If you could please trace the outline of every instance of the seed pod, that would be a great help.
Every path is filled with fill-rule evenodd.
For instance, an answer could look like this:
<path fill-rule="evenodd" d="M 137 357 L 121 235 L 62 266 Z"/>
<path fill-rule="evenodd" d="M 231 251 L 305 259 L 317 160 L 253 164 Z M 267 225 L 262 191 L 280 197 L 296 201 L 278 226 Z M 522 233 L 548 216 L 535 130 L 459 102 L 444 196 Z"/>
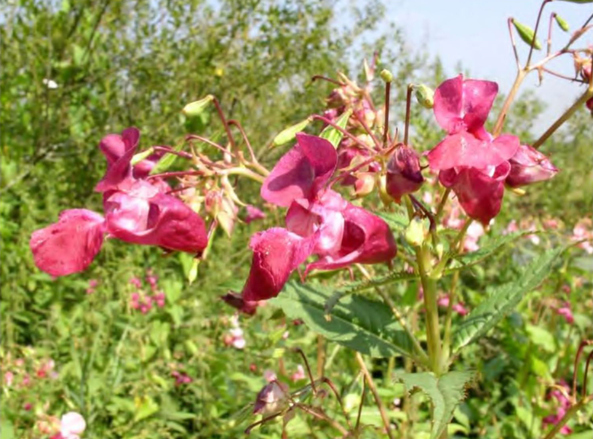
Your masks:
<path fill-rule="evenodd" d="M 417 100 L 419 104 L 428 109 L 432 109 L 434 105 L 434 91 L 429 87 L 423 84 L 414 86 L 415 91 L 415 95 Z"/>
<path fill-rule="evenodd" d="M 512 18 L 512 22 L 519 35 L 523 41 L 527 44 L 531 46 L 533 42 L 533 48 L 537 50 L 541 50 L 541 42 L 536 38 L 534 42 L 534 35 L 535 37 L 534 31 L 530 27 L 519 22 Z"/>
<path fill-rule="evenodd" d="M 297 133 L 303 131 L 307 127 L 310 122 L 310 118 L 308 118 L 292 126 L 287 128 L 281 132 L 274 138 L 273 142 L 273 146 L 277 146 L 285 144 L 295 139 Z"/>
<path fill-rule="evenodd" d="M 188 104 L 182 109 L 182 113 L 189 117 L 195 117 L 201 114 L 202 112 L 207 106 L 215 97 L 211 95 L 207 95 L 206 97 L 197 101 L 192 102 Z"/>
<path fill-rule="evenodd" d="M 568 32 L 570 28 L 569 27 L 568 23 L 561 17 L 557 14 L 555 12 L 554 17 L 558 25 L 563 31 Z"/>
<path fill-rule="evenodd" d="M 392 82 L 393 78 L 393 75 L 389 70 L 385 69 L 381 71 L 380 75 L 383 81 L 387 83 L 390 82 Z"/>

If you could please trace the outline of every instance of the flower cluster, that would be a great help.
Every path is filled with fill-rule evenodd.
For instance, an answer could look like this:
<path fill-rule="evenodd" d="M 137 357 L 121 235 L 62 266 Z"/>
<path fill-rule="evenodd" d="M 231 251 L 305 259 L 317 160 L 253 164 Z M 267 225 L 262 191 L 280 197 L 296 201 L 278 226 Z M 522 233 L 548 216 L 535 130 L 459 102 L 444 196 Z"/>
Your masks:
<path fill-rule="evenodd" d="M 103 194 L 104 216 L 86 209 L 70 209 L 62 212 L 57 223 L 36 231 L 31 236 L 30 245 L 36 265 L 42 270 L 53 276 L 63 276 L 85 270 L 101 249 L 105 235 L 130 243 L 157 246 L 167 249 L 199 254 L 204 250 L 207 244 L 205 225 L 201 217 L 181 201 L 168 193 L 170 188 L 162 179 L 150 178 L 149 173 L 162 154 L 157 153 L 132 164 L 141 133 L 135 128 L 127 128 L 121 135 L 111 134 L 102 139 L 99 146 L 107 161 L 107 171 L 94 190 Z"/>
<path fill-rule="evenodd" d="M 158 289 L 158 277 L 150 270 L 148 270 L 145 277 L 146 281 L 149 285 L 150 289 L 150 293 L 147 293 L 144 288 L 142 280 L 137 277 L 130 278 L 130 284 L 134 286 L 137 289 L 130 295 L 130 308 L 141 311 L 142 315 L 148 313 L 153 307 L 155 305 L 160 308 L 164 308 L 166 297 L 164 291 Z"/>

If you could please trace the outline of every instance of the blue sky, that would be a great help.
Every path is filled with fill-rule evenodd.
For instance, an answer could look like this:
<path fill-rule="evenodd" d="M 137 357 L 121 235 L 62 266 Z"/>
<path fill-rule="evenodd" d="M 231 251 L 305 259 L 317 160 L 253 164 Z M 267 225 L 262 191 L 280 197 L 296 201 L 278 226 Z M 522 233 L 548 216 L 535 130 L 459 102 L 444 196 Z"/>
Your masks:
<path fill-rule="evenodd" d="M 411 48 L 423 48 L 430 54 L 440 56 L 448 72 L 455 73 L 455 67 L 459 62 L 477 78 L 497 81 L 502 92 L 507 93 L 515 78 L 516 68 L 507 28 L 506 19 L 511 16 L 523 23 L 534 26 L 541 1 L 537 0 L 391 0 L 387 2 L 389 17 L 404 29 L 407 41 Z M 547 120 L 561 114 L 563 109 L 569 106 L 580 92 L 577 84 L 547 76 L 536 94 L 548 103 L 549 107 L 544 116 Z M 546 6 L 542 20 L 544 27 L 539 35 L 544 47 L 544 52 L 536 52 L 535 60 L 545 54 L 545 44 L 550 13 L 555 11 L 570 24 L 571 32 L 582 24 L 593 12 L 593 4 L 577 4 L 559 1 L 554 1 Z M 574 75 L 572 60 L 567 55 L 562 62 L 554 64 L 555 69 L 569 75 Z M 568 36 L 556 26 L 553 30 L 553 47 L 559 48 Z M 526 81 L 525 86 L 537 87 L 537 74 L 533 74 L 532 78 Z M 517 43 L 525 60 L 527 46 L 520 39 Z M 585 36 L 579 47 L 593 44 L 592 36 Z"/>

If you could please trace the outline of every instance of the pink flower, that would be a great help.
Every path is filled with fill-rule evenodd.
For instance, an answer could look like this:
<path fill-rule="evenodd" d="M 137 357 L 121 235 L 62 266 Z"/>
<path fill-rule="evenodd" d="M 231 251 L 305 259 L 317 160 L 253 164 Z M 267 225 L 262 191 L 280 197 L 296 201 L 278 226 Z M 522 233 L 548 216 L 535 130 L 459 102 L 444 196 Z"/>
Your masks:
<path fill-rule="evenodd" d="M 487 225 L 500 211 L 504 189 L 504 182 L 511 169 L 509 161 L 519 149 L 519 139 L 515 136 L 504 134 L 494 139 L 483 127 L 498 91 L 498 86 L 495 82 L 465 79 L 460 75 L 442 83 L 435 92 L 434 105 L 434 113 L 439 125 L 448 132 L 448 136 L 429 152 L 427 156 L 431 169 L 440 171 L 439 180 L 445 187 L 450 188 L 455 192 L 464 211 L 471 217 Z"/>
<path fill-rule="evenodd" d="M 509 174 L 506 179 L 506 184 L 512 187 L 519 187 L 546 180 L 553 178 L 557 174 L 558 170 L 545 155 L 540 152 L 529 145 L 520 145 L 519 149 L 509 161 L 511 165 L 511 169 Z"/>
<path fill-rule="evenodd" d="M 4 375 L 4 381 L 6 386 L 9 387 L 11 386 L 14 380 L 14 373 L 10 371 L 6 371 Z"/>
<path fill-rule="evenodd" d="M 291 380 L 295 382 L 306 378 L 306 375 L 303 366 L 299 364 L 298 366 L 297 364 L 297 368 L 296 372 L 291 375 Z"/>
<path fill-rule="evenodd" d="M 479 248 L 478 242 L 480 237 L 484 235 L 485 232 L 483 227 L 480 223 L 472 222 L 469 226 L 467 230 L 465 239 L 464 244 L 464 249 L 469 252 L 473 251 L 477 251 Z"/>
<path fill-rule="evenodd" d="M 285 408 L 288 403 L 288 388 L 284 383 L 277 381 L 272 381 L 263 387 L 261 391 L 258 393 L 254 407 L 253 413 L 262 415 L 265 417 L 279 412 Z"/>
<path fill-rule="evenodd" d="M 572 405 L 568 396 L 570 389 L 564 380 L 561 380 L 556 386 L 555 388 L 548 393 L 547 399 L 556 399 L 557 403 L 556 413 L 551 415 L 546 416 L 543 420 L 543 425 L 546 426 L 550 424 L 556 425 L 563 418 L 567 411 Z M 560 431 L 561 434 L 568 434 L 572 433 L 572 429 L 565 424 Z"/>
<path fill-rule="evenodd" d="M 61 212 L 57 223 L 36 231 L 31 235 L 30 244 L 36 266 L 47 273 L 56 277 L 84 271 L 90 264 L 101 248 L 106 230 L 104 218 L 100 215 L 87 209 L 73 209 Z"/>
<path fill-rule="evenodd" d="M 459 302 L 453 304 L 452 309 L 455 312 L 462 316 L 466 316 L 469 312 L 465 307 L 463 303 Z M 444 295 L 439 298 L 437 304 L 441 307 L 445 308 L 449 307 L 450 299 L 449 295 Z"/>
<path fill-rule="evenodd" d="M 579 244 L 579 247 L 585 250 L 589 254 L 593 254 L 593 221 L 589 218 L 581 218 L 574 227 L 573 230 L 572 240 L 577 241 L 585 240 Z"/>
<path fill-rule="evenodd" d="M 424 181 L 421 171 L 418 154 L 411 148 L 401 142 L 396 148 L 387 165 L 386 188 L 387 193 L 399 203 L 403 195 L 415 192 L 421 187 Z"/>
<path fill-rule="evenodd" d="M 86 423 L 83 417 L 79 413 L 75 412 L 69 412 L 62 416 L 60 423 L 60 433 L 63 439 L 78 439 L 81 434 L 83 433 L 86 428 Z"/>
<path fill-rule="evenodd" d="M 277 380 L 277 376 L 275 372 L 269 369 L 266 369 L 263 374 L 265 380 L 269 383 L 273 381 Z"/>
<path fill-rule="evenodd" d="M 557 314 L 563 316 L 568 324 L 573 324 L 574 322 L 574 317 L 571 310 L 570 305 L 567 301 L 563 306 L 556 309 Z"/>
<path fill-rule="evenodd" d="M 247 216 L 245 217 L 244 221 L 248 224 L 254 221 L 265 218 L 265 213 L 256 207 L 251 205 L 246 205 Z"/>

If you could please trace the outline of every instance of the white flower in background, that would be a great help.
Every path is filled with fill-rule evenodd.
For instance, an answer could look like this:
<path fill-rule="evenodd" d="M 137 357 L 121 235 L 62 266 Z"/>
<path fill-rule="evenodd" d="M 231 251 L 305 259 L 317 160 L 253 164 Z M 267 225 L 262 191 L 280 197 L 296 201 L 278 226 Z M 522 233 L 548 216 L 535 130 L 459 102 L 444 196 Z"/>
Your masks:
<path fill-rule="evenodd" d="M 44 85 L 46 85 L 48 89 L 56 89 L 58 88 L 58 84 L 55 81 L 50 79 L 44 78 L 42 81 Z"/>
<path fill-rule="evenodd" d="M 60 433 L 62 438 L 67 439 L 79 439 L 79 435 L 83 433 L 86 427 L 86 423 L 83 417 L 79 413 L 75 412 L 68 412 L 62 416 L 60 424 Z"/>

